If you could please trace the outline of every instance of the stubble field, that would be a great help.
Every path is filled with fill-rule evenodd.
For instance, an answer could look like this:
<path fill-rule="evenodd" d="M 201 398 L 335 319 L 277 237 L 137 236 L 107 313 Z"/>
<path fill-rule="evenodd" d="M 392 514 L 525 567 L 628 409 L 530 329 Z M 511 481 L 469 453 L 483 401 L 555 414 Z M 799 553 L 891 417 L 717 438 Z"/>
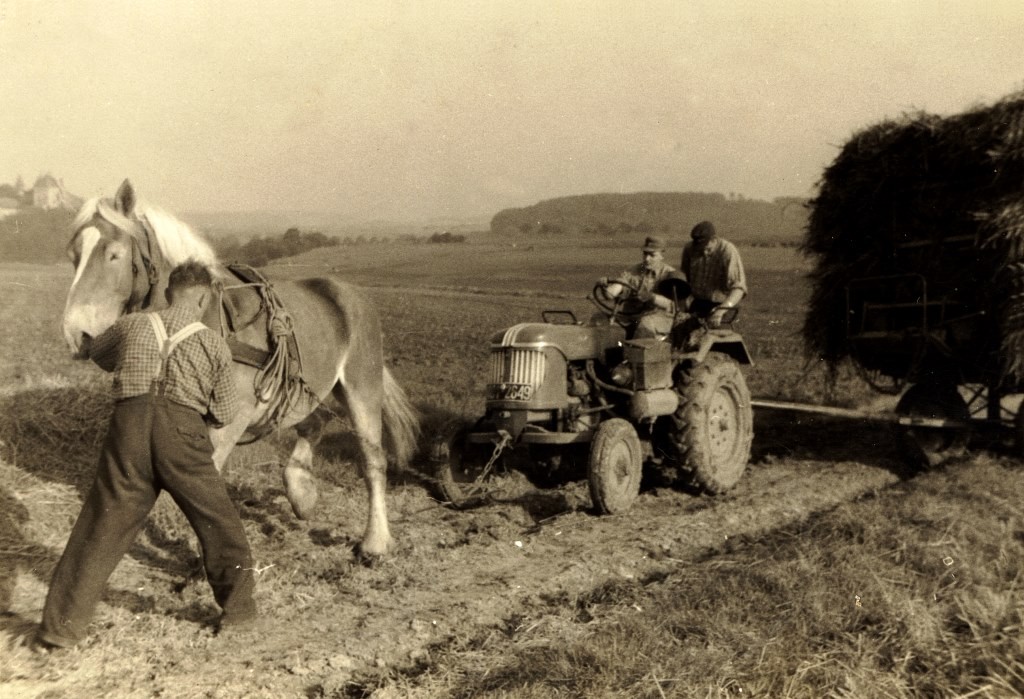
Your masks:
<path fill-rule="evenodd" d="M 28 648 L 51 574 L 89 483 L 109 412 L 108 377 L 95 367 L 68 359 L 57 329 L 71 270 L 63 267 L 1 266 L 0 442 L 0 696 L 227 697 L 721 696 L 804 697 L 1018 696 L 1024 689 L 1024 566 L 1024 477 L 1017 458 L 999 445 L 978 445 L 970 458 L 941 472 L 911 475 L 879 425 L 758 411 L 752 462 L 736 490 L 713 498 L 649 484 L 629 514 L 600 518 L 591 511 L 585 481 L 539 489 L 513 472 L 509 499 L 462 513 L 441 506 L 416 468 L 391 473 L 388 506 L 396 549 L 373 567 L 361 564 L 353 552 L 365 518 L 365 493 L 353 461 L 356 450 L 345 425 L 336 425 L 314 462 L 323 497 L 313 520 L 297 521 L 284 498 L 278 464 L 291 446 L 286 434 L 235 451 L 225 470 L 260 568 L 257 598 L 267 623 L 258 638 L 218 639 L 209 630 L 217 611 L 205 582 L 196 577 L 196 548 L 190 530 L 174 506 L 162 498 L 136 545 L 116 570 L 88 641 L 73 651 L 40 657 Z M 388 363 L 424 417 L 425 432 L 451 417 L 475 417 L 481 410 L 489 338 L 500 329 L 557 307 L 587 318 L 593 309 L 584 298 L 595 280 L 636 261 L 634 247 L 585 247 L 523 241 L 501 244 L 472 239 L 463 245 L 382 245 L 317 251 L 270 268 L 284 277 L 331 272 L 368 287 L 384 319 Z M 885 409 L 891 405 L 862 389 L 846 370 L 830 391 L 822 368 L 803 360 L 798 334 L 803 315 L 806 263 L 790 248 L 743 248 L 752 290 L 739 324 L 757 364 L 746 372 L 753 395 Z"/>

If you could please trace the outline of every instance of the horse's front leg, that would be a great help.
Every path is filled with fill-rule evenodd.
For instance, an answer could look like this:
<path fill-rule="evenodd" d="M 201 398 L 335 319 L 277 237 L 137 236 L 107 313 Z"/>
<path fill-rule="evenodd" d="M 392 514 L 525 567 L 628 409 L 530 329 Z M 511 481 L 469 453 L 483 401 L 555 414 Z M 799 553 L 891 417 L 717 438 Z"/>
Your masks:
<path fill-rule="evenodd" d="M 282 473 L 288 499 L 296 516 L 300 519 L 308 519 L 315 508 L 319 497 L 315 480 L 311 473 L 312 468 L 313 448 L 319 443 L 325 426 L 332 416 L 330 412 L 323 408 L 319 408 L 295 426 L 298 437 Z"/>

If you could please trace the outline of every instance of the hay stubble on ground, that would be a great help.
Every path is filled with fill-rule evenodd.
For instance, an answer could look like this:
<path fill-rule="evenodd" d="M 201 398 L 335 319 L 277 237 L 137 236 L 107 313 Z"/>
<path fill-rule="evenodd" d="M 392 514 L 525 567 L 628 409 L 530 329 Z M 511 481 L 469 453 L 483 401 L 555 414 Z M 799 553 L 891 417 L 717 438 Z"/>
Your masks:
<path fill-rule="evenodd" d="M 163 498 L 131 553 L 118 568 L 96 617 L 95 633 L 84 647 L 52 659 L 33 656 L 22 644 L 38 618 L 50 574 L 77 513 L 104 420 L 101 409 L 79 410 L 104 383 L 95 370 L 66 360 L 52 328 L 17 320 L 30 308 L 41 315 L 59 316 L 60 300 L 27 295 L 1 311 L 33 353 L 9 346 L 3 377 L 8 384 L 0 460 L 0 571 L 0 600 L 6 604 L 0 623 L 0 695 L 221 696 L 357 696 L 376 688 L 380 696 L 411 694 L 418 673 L 445 672 L 437 663 L 454 649 L 472 647 L 477 654 L 528 628 L 537 638 L 572 640 L 586 629 L 548 616 L 529 619 L 562 599 L 569 606 L 611 583 L 641 581 L 683 570 L 854 499 L 866 493 L 883 492 L 907 476 L 885 432 L 875 427 L 759 414 L 753 462 L 736 490 L 714 499 L 666 488 L 647 489 L 628 514 L 599 518 L 590 513 L 585 481 L 538 491 L 519 473 L 509 474 L 507 499 L 461 513 L 440 506 L 417 473 L 392 473 L 387 503 L 397 546 L 391 556 L 368 568 L 353 553 L 366 515 L 365 492 L 352 464 L 353 444 L 342 424 L 328 436 L 314 466 L 321 483 L 321 506 L 309 522 L 296 521 L 286 503 L 277 463 L 289 446 L 283 437 L 236 450 L 226 474 L 251 540 L 259 569 L 258 601 L 269 623 L 259 635 L 241 640 L 219 639 L 209 629 L 216 612 L 206 584 L 194 577 L 195 542 L 181 515 Z M 373 287 L 385 321 L 390 364 L 428 420 L 480 411 L 489 335 L 511 323 L 539 317 L 539 309 L 570 306 L 581 315 L 589 309 L 581 294 L 524 295 L 528 269 L 488 290 L 462 289 L 439 273 L 432 289 Z M 821 378 L 807 372 L 793 344 L 803 294 L 797 274 L 751 264 L 752 284 L 771 284 L 780 297 L 762 293 L 750 302 L 744 328 L 755 351 L 768 355 L 748 376 L 755 393 L 816 392 Z M 55 431 L 86 436 L 80 447 L 29 427 L 56 419 Z M 25 274 L 58 288 L 67 281 L 65 269 L 4 273 Z M 422 697 L 450 684 L 436 678 L 419 690 Z M 848 604 L 849 588 L 836 589 L 836 604 Z M 572 283 L 586 290 L 587 269 Z"/>

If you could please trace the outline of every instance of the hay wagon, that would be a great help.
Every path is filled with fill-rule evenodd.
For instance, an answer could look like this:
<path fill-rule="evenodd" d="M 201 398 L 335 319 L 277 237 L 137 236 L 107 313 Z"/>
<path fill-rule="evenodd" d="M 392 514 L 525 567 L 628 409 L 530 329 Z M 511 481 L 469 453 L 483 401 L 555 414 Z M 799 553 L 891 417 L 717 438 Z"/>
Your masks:
<path fill-rule="evenodd" d="M 812 293 L 802 333 L 809 351 L 833 365 L 848 359 L 871 387 L 900 397 L 893 415 L 879 415 L 758 400 L 757 405 L 885 420 L 901 425 L 907 442 L 921 461 L 933 466 L 963 451 L 972 432 L 990 429 L 1024 443 L 1024 413 L 1016 409 L 1024 383 L 1024 93 L 1016 93 L 990 106 L 947 117 L 918 113 L 874 125 L 855 134 L 824 173 L 813 202 L 803 249 L 817 262 L 811 275 Z"/>
<path fill-rule="evenodd" d="M 963 453 L 973 432 L 1013 438 L 1019 443 L 1024 432 L 1024 412 L 1015 409 L 1019 402 L 1020 384 L 1005 377 L 998 306 L 994 298 L 985 298 L 991 286 L 979 281 L 972 267 L 986 256 L 972 237 L 954 236 L 924 244 L 918 241 L 900 244 L 887 261 L 886 273 L 860 277 L 851 275 L 841 292 L 843 304 L 841 335 L 843 352 L 866 383 L 878 393 L 901 396 L 891 414 L 757 399 L 753 406 L 893 423 L 897 427 L 910 459 L 931 468 Z M 941 268 L 952 260 L 965 260 L 956 274 L 940 274 Z"/>

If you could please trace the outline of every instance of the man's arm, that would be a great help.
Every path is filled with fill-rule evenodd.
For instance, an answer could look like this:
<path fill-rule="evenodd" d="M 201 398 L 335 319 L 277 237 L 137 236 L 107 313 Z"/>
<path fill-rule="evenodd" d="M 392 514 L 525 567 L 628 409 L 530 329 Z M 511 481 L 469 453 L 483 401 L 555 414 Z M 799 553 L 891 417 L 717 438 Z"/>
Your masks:
<path fill-rule="evenodd" d="M 655 308 L 666 311 L 674 311 L 674 304 L 672 300 L 667 297 L 657 293 L 652 293 L 651 295 L 650 302 Z"/>
<path fill-rule="evenodd" d="M 105 371 L 111 372 L 116 369 L 119 353 L 119 348 L 122 342 L 124 325 L 127 321 L 127 317 L 119 319 L 104 332 L 91 340 L 88 349 L 88 355 L 90 359 Z"/>
<path fill-rule="evenodd" d="M 605 278 L 604 281 L 605 291 L 610 298 L 616 298 L 626 290 L 626 286 L 618 281 L 619 280 L 634 283 L 632 271 L 626 269 L 613 279 Z"/>
<path fill-rule="evenodd" d="M 736 307 L 745 296 L 745 290 L 738 287 L 736 287 L 730 290 L 726 298 L 719 307 L 725 309 Z"/>
<path fill-rule="evenodd" d="M 747 284 L 744 269 L 740 255 L 736 247 L 730 243 L 726 250 L 725 260 L 727 267 L 726 275 L 728 292 L 727 297 L 722 305 L 729 307 L 735 307 L 745 297 L 747 290 Z"/>
<path fill-rule="evenodd" d="M 234 421 L 240 411 L 240 403 L 234 378 L 232 361 L 230 351 L 224 343 L 220 342 L 214 381 L 211 393 L 208 414 L 208 421 L 215 427 L 220 428 Z"/>
<path fill-rule="evenodd" d="M 709 324 L 713 327 L 719 327 L 726 312 L 730 309 L 736 307 L 745 296 L 747 287 L 744 268 L 738 250 L 730 244 L 726 246 L 723 262 L 726 267 L 726 276 L 728 291 L 725 299 L 712 313 L 709 317 Z"/>

